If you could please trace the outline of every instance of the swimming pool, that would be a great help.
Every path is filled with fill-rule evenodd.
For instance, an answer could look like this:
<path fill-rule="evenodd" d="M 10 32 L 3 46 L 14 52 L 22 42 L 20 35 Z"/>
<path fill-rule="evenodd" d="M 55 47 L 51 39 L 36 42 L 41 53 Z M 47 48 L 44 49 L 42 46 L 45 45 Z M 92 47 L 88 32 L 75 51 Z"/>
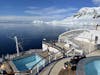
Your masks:
<path fill-rule="evenodd" d="M 100 60 L 95 60 L 85 65 L 85 71 L 86 75 L 100 75 Z"/>
<path fill-rule="evenodd" d="M 39 66 L 43 65 L 45 63 L 45 59 L 43 59 L 43 61 L 42 58 L 42 57 L 36 54 L 33 55 L 21 58 L 15 59 L 13 61 L 14 64 L 19 71 L 23 71 L 30 70 L 34 65 L 40 61 L 41 59 L 42 60 L 39 64 L 37 65 Z"/>

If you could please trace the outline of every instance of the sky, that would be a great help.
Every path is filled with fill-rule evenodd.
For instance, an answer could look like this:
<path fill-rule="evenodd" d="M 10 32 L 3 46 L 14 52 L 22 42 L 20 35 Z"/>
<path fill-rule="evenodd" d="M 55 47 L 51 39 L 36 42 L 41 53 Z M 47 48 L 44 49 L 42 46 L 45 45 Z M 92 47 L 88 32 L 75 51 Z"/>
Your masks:
<path fill-rule="evenodd" d="M 96 7 L 100 5 L 100 0 L 0 0 L 0 20 L 10 19 L 13 20 L 18 19 L 18 20 L 22 19 L 29 20 L 49 20 L 47 21 L 52 20 L 60 20 L 65 18 L 66 17 L 70 16 L 74 14 L 80 9 L 83 7 Z"/>

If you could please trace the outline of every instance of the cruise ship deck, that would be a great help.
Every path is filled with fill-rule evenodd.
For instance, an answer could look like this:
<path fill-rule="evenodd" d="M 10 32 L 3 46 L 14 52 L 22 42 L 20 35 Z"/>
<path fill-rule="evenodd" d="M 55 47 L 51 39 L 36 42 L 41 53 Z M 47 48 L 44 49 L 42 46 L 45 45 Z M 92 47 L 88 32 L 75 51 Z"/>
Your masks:
<path fill-rule="evenodd" d="M 13 70 L 13 73 L 17 75 L 55 75 L 53 74 L 58 75 L 76 75 L 77 69 L 73 71 L 71 68 L 67 69 L 64 68 L 64 63 L 66 62 L 70 62 L 70 61 L 73 57 L 77 55 L 82 56 L 83 54 L 87 56 L 86 57 L 96 56 L 100 56 L 100 52 L 98 48 L 97 47 L 98 43 L 99 45 L 100 38 L 96 43 L 95 40 L 94 41 L 96 35 L 97 36 L 99 37 L 99 34 L 92 33 L 93 35 L 95 34 L 95 37 L 90 35 L 92 30 L 78 29 L 76 30 L 74 30 L 63 33 L 58 37 L 58 41 L 52 41 L 48 42 L 45 40 L 43 40 L 42 44 L 42 48 L 41 50 L 37 50 L 37 52 L 34 51 L 36 50 L 31 50 L 24 53 L 25 54 L 21 53 L 20 52 L 19 57 L 17 56 L 16 58 L 16 55 L 12 55 L 10 59 L 9 63 Z M 27 56 L 26 58 L 27 54 L 30 55 L 34 54 L 34 53 L 40 56 L 38 58 L 41 60 L 35 60 L 36 63 L 35 64 L 31 61 L 34 61 L 32 56 L 32 58 L 28 57 Z M 17 60 L 13 61 L 14 59 L 18 59 L 17 64 L 15 61 Z M 84 33 L 85 32 L 87 36 L 82 36 Z M 44 63 L 39 66 L 39 62 L 40 63 L 42 62 Z M 20 68 L 19 68 L 22 64 L 24 66 Z M 25 60 L 22 58 L 25 56 Z M 96 32 L 98 31 L 94 30 L 92 31 L 96 31 Z M 27 60 L 26 60 L 27 58 L 29 59 Z M 86 37 L 88 38 L 85 38 Z M 92 37 L 92 40 L 91 38 Z M 19 60 L 20 59 L 22 60 Z"/>

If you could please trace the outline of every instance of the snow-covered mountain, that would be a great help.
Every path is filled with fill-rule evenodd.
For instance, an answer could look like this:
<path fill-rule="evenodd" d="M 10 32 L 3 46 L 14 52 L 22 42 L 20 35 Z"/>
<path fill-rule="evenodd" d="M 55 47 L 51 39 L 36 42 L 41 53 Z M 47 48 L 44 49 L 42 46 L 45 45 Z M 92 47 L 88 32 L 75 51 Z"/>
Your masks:
<path fill-rule="evenodd" d="M 74 26 L 87 25 L 95 25 L 99 24 L 100 26 L 100 7 L 83 7 L 85 8 L 81 8 L 76 14 L 71 16 L 72 17 L 68 17 L 64 19 L 59 21 L 57 20 L 56 20 L 49 22 L 44 22 L 48 24 L 59 25 L 70 26 Z M 67 14 L 67 13 L 66 12 L 66 14 Z"/>
<path fill-rule="evenodd" d="M 95 19 L 96 18 L 100 18 L 100 7 L 94 7 L 88 8 L 90 7 L 85 7 L 81 9 L 77 12 L 79 13 L 77 13 L 72 17 L 77 18 L 83 18 L 81 19 L 86 18 L 91 18 Z"/>

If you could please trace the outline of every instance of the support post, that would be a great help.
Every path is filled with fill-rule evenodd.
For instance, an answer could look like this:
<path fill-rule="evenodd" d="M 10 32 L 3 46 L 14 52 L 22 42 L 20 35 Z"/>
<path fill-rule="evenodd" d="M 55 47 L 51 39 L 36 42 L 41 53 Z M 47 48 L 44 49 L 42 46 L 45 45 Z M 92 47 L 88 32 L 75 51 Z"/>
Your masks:
<path fill-rule="evenodd" d="M 54 60 L 58 59 L 56 57 L 56 53 L 55 56 Z"/>
<path fill-rule="evenodd" d="M 51 61 L 51 56 L 49 56 L 49 64 Z"/>
<path fill-rule="evenodd" d="M 37 63 L 37 72 L 39 75 L 39 67 Z"/>
<path fill-rule="evenodd" d="M 18 41 L 17 36 L 14 37 L 16 45 L 17 56 L 19 56 L 19 52 Z"/>
<path fill-rule="evenodd" d="M 45 60 L 43 60 L 43 67 L 45 67 Z"/>

